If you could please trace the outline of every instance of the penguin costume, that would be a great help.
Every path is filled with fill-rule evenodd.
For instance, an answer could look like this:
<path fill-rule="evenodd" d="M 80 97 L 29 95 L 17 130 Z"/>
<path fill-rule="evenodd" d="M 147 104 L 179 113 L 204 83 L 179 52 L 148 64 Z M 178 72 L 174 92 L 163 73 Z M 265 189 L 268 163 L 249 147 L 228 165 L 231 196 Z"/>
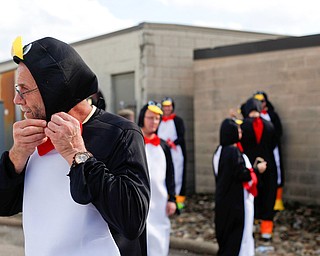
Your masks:
<path fill-rule="evenodd" d="M 258 91 L 254 94 L 254 98 L 262 102 L 265 102 L 265 108 L 261 112 L 261 117 L 266 120 L 272 122 L 274 126 L 276 135 L 276 146 L 274 150 L 274 155 L 277 167 L 277 184 L 278 184 L 276 201 L 275 203 L 274 210 L 278 210 L 280 211 L 284 210 L 284 207 L 282 199 L 282 193 L 285 180 L 285 173 L 282 158 L 281 142 L 281 138 L 283 134 L 283 130 L 281 121 L 279 116 L 275 110 L 273 105 L 269 100 L 267 94 L 263 91 Z"/>
<path fill-rule="evenodd" d="M 239 255 L 245 230 L 245 206 L 244 183 L 248 184 L 252 179 L 251 173 L 254 171 L 247 168 L 245 161 L 237 145 L 239 141 L 239 126 L 231 119 L 225 119 L 222 123 L 220 129 L 220 143 L 215 152 L 213 158 L 213 167 L 216 180 L 215 207 L 215 225 L 217 241 L 219 246 L 218 255 Z M 241 255 L 251 255 L 245 253 Z"/>
<path fill-rule="evenodd" d="M 150 186 L 143 136 L 137 124 L 92 106 L 91 111 L 82 122 L 82 137 L 86 148 L 91 154 L 84 162 L 76 165 L 75 158 L 71 167 L 49 140 L 37 147 L 29 157 L 21 173 L 17 173 L 8 151 L 3 152 L 0 161 L 0 216 L 10 216 L 23 211 L 23 223 L 25 254 L 36 256 L 96 256 L 111 255 L 146 256 L 146 220 L 149 206 Z M 51 120 L 51 116 L 59 112 L 68 112 L 98 90 L 98 81 L 96 76 L 71 46 L 55 38 L 47 37 L 35 41 L 22 48 L 21 37 L 13 43 L 13 60 L 17 63 L 22 63 L 27 67 L 35 81 L 44 104 L 47 123 Z M 18 98 L 23 99 L 22 93 L 17 88 Z"/>
<path fill-rule="evenodd" d="M 275 203 L 277 186 L 277 171 L 276 164 L 273 152 L 276 144 L 276 136 L 273 124 L 269 121 L 267 121 L 260 117 L 261 107 L 261 102 L 253 97 L 246 101 L 245 112 L 247 113 L 248 117 L 244 119 L 241 128 L 243 132 L 241 142 L 244 152 L 248 157 L 252 165 L 253 165 L 257 157 L 262 157 L 267 163 L 267 167 L 266 171 L 258 176 L 259 183 L 258 184 L 258 195 L 255 199 L 255 208 L 254 210 L 256 219 L 262 220 L 261 225 L 261 237 L 268 240 L 272 238 L 274 210 L 273 209 Z"/>
<path fill-rule="evenodd" d="M 178 206 L 180 210 L 184 208 L 185 197 L 186 193 L 186 147 L 184 135 L 185 133 L 185 129 L 183 119 L 174 113 L 175 108 L 175 104 L 172 98 L 166 97 L 162 99 L 161 103 L 164 114 L 163 116 L 157 132 L 158 136 L 162 139 L 168 144 L 170 148 L 174 166 L 175 174 L 175 187 L 177 199 Z M 165 107 L 172 107 L 171 113 L 165 116 Z"/>
<path fill-rule="evenodd" d="M 155 132 L 157 128 L 157 122 L 160 122 L 160 115 L 162 115 L 161 105 L 153 101 L 150 101 L 141 109 L 138 120 L 138 124 L 141 128 L 144 135 L 146 153 L 150 178 L 151 195 L 150 206 L 147 221 L 147 246 L 148 256 L 167 256 L 169 253 L 170 234 L 171 226 L 167 210 L 170 204 L 174 204 L 174 214 L 176 207 L 174 173 L 174 169 L 172 161 L 170 149 L 166 142 L 158 137 Z M 150 112 L 155 115 L 151 117 L 146 114 L 147 110 L 150 116 Z M 146 124 L 146 122 L 151 122 L 152 128 L 150 128 L 150 123 Z"/>

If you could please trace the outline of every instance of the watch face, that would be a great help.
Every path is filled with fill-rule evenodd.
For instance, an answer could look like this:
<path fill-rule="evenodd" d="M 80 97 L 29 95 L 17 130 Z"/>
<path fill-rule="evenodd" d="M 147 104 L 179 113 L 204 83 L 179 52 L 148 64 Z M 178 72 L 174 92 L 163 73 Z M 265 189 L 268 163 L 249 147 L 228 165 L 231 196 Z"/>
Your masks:
<path fill-rule="evenodd" d="M 88 154 L 84 153 L 78 153 L 77 155 L 76 153 L 75 159 L 76 163 L 83 163 L 89 158 Z"/>

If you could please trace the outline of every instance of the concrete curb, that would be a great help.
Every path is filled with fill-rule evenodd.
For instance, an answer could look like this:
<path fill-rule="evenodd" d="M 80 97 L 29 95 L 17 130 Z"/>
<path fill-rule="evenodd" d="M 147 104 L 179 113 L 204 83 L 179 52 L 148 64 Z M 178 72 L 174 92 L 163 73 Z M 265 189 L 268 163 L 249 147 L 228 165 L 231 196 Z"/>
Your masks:
<path fill-rule="evenodd" d="M 188 251 L 200 254 L 211 255 L 217 255 L 218 249 L 218 245 L 213 243 L 188 239 L 180 238 L 170 237 L 170 248 L 177 249 L 181 249 L 188 250 Z"/>
<path fill-rule="evenodd" d="M 218 250 L 218 245 L 213 243 L 183 238 L 170 237 L 170 248 L 176 249 L 185 250 L 199 254 L 212 255 L 216 255 Z M 7 217 L 0 217 L 0 225 L 12 226 L 17 227 L 22 227 L 22 215 L 20 214 L 16 214 L 18 215 Z"/>
<path fill-rule="evenodd" d="M 0 217 L 0 225 L 5 225 L 10 226 L 21 227 L 22 225 L 22 219 L 20 214 L 17 215 L 8 217 Z"/>

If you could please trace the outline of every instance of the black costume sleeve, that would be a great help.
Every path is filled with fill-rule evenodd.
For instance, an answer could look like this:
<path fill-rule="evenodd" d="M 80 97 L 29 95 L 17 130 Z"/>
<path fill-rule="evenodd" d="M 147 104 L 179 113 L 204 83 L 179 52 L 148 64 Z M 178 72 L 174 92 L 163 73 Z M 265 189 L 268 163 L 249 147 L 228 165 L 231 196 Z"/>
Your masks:
<path fill-rule="evenodd" d="M 16 174 L 14 166 L 9 157 L 9 152 L 7 151 L 2 154 L 0 161 L 0 216 L 10 216 L 18 213 L 22 211 L 22 204 L 24 185 L 24 178 L 25 170 L 20 174 Z"/>
<path fill-rule="evenodd" d="M 175 187 L 174 172 L 174 168 L 172 160 L 171 152 L 169 147 L 166 143 L 165 141 L 161 140 L 161 146 L 165 154 L 166 158 L 166 167 L 167 165 L 166 174 L 166 185 L 169 197 L 167 201 L 176 202 L 175 193 Z"/>
<path fill-rule="evenodd" d="M 185 141 L 184 140 L 185 129 L 184 124 L 182 118 L 181 118 L 177 116 L 174 118 L 174 122 L 176 127 L 177 135 L 177 139 L 173 142 L 177 145 L 184 145 Z"/>
<path fill-rule="evenodd" d="M 269 113 L 271 120 L 272 124 L 273 123 L 277 139 L 278 143 L 280 143 L 280 139 L 283 134 L 283 130 L 281 121 L 277 113 L 273 111 L 270 111 Z"/>
<path fill-rule="evenodd" d="M 70 169 L 70 184 L 71 194 L 74 200 L 81 204 L 93 203 L 107 223 L 115 230 L 129 239 L 135 239 L 144 231 L 146 218 L 148 211 L 150 196 L 150 186 L 143 138 L 142 134 L 135 130 L 124 130 L 113 147 L 112 152 L 108 160 L 108 166 L 94 158 L 90 158 L 84 163 Z"/>
<path fill-rule="evenodd" d="M 236 173 L 237 178 L 241 181 L 250 181 L 251 179 L 250 170 L 246 168 L 244 159 L 243 158 L 241 152 L 237 149 L 238 150 L 234 150 L 234 154 L 236 154 L 237 161 L 236 162 L 237 166 L 236 168 L 237 172 Z"/>

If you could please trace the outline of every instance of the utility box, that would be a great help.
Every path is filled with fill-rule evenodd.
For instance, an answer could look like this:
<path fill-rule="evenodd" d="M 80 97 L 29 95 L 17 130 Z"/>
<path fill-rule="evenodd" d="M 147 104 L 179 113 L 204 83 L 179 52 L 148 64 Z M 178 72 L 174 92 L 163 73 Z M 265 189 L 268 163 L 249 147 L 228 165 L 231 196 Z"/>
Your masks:
<path fill-rule="evenodd" d="M 5 131 L 4 127 L 5 129 L 4 118 L 4 108 L 3 101 L 0 101 L 0 155 L 5 149 L 5 139 L 4 141 L 5 137 L 4 137 L 5 135 Z"/>

